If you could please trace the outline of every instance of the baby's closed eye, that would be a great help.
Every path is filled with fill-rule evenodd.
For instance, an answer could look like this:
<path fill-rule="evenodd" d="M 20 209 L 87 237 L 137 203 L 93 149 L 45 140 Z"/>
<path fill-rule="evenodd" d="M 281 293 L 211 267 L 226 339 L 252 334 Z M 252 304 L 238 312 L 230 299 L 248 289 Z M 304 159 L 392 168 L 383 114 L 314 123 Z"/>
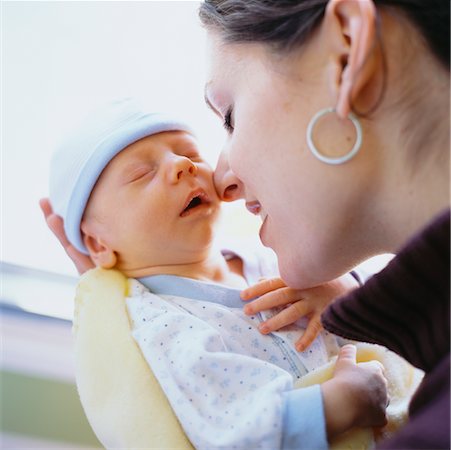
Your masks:
<path fill-rule="evenodd" d="M 139 166 L 127 171 L 124 175 L 125 184 L 127 184 L 135 182 L 140 180 L 148 176 L 152 176 L 155 172 L 156 168 L 154 166 L 150 165 L 141 165 L 143 166 Z"/>

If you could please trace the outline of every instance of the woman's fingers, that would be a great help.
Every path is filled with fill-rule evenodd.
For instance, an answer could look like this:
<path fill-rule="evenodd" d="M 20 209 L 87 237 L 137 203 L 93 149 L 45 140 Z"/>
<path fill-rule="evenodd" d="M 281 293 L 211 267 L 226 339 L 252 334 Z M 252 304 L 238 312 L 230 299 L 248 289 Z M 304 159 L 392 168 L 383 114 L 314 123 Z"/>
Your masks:
<path fill-rule="evenodd" d="M 71 245 L 66 236 L 64 228 L 64 224 L 62 218 L 52 213 L 51 215 L 47 217 L 47 223 L 50 229 L 53 233 L 58 239 L 65 249 Z"/>
<path fill-rule="evenodd" d="M 93 262 L 90 257 L 81 253 L 71 245 L 70 245 L 64 249 L 74 264 L 77 270 L 80 275 L 89 270 L 95 267 Z"/>
<path fill-rule="evenodd" d="M 64 230 L 64 226 L 63 219 L 59 216 L 54 213 L 48 198 L 44 198 L 39 201 L 40 207 L 43 213 L 46 220 L 48 226 L 52 232 L 58 239 L 65 249 L 71 245 L 67 238 Z"/>
<path fill-rule="evenodd" d="M 254 285 L 242 291 L 240 295 L 243 300 L 249 300 L 267 293 L 281 288 L 286 286 L 282 279 L 278 278 L 272 278 L 268 279 L 265 279 Z"/>
<path fill-rule="evenodd" d="M 78 251 L 68 240 L 65 233 L 63 220 L 59 215 L 54 214 L 50 203 L 48 199 L 44 198 L 39 201 L 39 204 L 46 220 L 48 226 L 52 232 L 57 238 L 70 258 L 73 262 L 79 274 L 82 274 L 95 266 L 90 257 Z"/>
<path fill-rule="evenodd" d="M 383 364 L 380 361 L 376 360 L 372 360 L 366 362 L 358 363 L 358 366 L 367 368 L 371 368 L 376 371 L 379 371 L 381 375 L 385 377 L 385 368 Z"/>
<path fill-rule="evenodd" d="M 241 299 L 246 300 L 253 300 L 244 307 L 244 314 L 251 315 L 276 307 L 287 306 L 270 319 L 260 324 L 259 329 L 264 335 L 295 322 L 305 316 L 311 316 L 310 320 L 304 333 L 295 344 L 297 351 L 303 351 L 309 347 L 321 331 L 322 327 L 320 320 L 321 313 L 337 296 L 350 289 L 342 277 L 328 283 L 304 290 L 294 289 L 287 287 L 281 278 L 274 278 L 263 280 L 247 289 L 241 292 Z"/>
<path fill-rule="evenodd" d="M 274 316 L 259 325 L 259 331 L 264 334 L 267 334 L 271 332 L 293 323 L 300 318 L 304 316 L 308 313 L 309 309 L 308 305 L 303 304 L 303 302 L 301 301 L 289 306 Z"/>
<path fill-rule="evenodd" d="M 245 306 L 244 309 L 245 314 L 251 315 L 261 311 L 267 310 L 274 307 L 285 305 L 291 303 L 295 300 L 299 300 L 299 297 L 295 299 L 295 295 L 292 288 L 284 287 L 271 292 L 265 294 Z"/>
<path fill-rule="evenodd" d="M 295 322 L 310 313 L 310 308 L 306 303 L 299 301 L 283 310 L 271 318 L 259 325 L 259 329 L 264 335 L 280 329 Z M 305 351 L 312 343 L 321 331 L 323 328 L 321 324 L 319 316 L 314 316 L 310 320 L 304 333 L 295 344 L 296 349 L 299 351 Z"/>
<path fill-rule="evenodd" d="M 39 204 L 41 209 L 44 214 L 45 218 L 51 214 L 53 213 L 52 206 L 51 208 L 50 202 L 48 198 L 44 198 L 39 200 Z"/>
<path fill-rule="evenodd" d="M 301 352 L 307 349 L 312 343 L 318 335 L 323 329 L 319 316 L 315 316 L 310 319 L 306 329 L 304 333 L 299 340 L 295 344 L 296 349 Z"/>
<path fill-rule="evenodd" d="M 355 366 L 356 364 L 357 349 L 355 345 L 351 344 L 346 344 L 340 348 L 340 349 L 335 367 L 335 372 L 342 370 L 344 370 L 350 366 Z"/>
<path fill-rule="evenodd" d="M 58 216 L 53 214 L 47 218 L 48 226 L 61 243 L 65 251 L 69 257 L 73 262 L 79 274 L 82 274 L 87 271 L 95 267 L 94 263 L 89 256 L 82 253 L 77 250 L 68 240 L 65 233 L 63 220 Z"/>

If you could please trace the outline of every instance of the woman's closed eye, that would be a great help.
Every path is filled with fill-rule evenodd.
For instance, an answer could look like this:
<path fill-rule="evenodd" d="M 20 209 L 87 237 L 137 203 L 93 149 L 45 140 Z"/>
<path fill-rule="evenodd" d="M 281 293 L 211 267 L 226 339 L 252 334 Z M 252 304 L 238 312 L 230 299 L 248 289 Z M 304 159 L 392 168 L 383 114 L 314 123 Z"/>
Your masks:
<path fill-rule="evenodd" d="M 234 129 L 233 113 L 233 109 L 230 107 L 224 116 L 223 125 L 226 130 L 228 133 L 232 133 Z"/>

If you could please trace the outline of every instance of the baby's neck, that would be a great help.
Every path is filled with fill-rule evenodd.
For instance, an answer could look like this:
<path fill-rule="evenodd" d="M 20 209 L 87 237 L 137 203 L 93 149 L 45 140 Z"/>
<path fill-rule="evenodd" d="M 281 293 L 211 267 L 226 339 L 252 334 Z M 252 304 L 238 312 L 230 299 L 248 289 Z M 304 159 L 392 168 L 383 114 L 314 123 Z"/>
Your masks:
<path fill-rule="evenodd" d="M 248 287 L 243 275 L 243 268 L 241 259 L 235 258 L 227 261 L 219 250 L 213 250 L 203 259 L 196 262 L 181 264 L 152 266 L 131 271 L 124 271 L 125 275 L 135 278 L 140 278 L 153 275 L 174 275 L 209 282 L 217 283 L 240 289 Z"/>

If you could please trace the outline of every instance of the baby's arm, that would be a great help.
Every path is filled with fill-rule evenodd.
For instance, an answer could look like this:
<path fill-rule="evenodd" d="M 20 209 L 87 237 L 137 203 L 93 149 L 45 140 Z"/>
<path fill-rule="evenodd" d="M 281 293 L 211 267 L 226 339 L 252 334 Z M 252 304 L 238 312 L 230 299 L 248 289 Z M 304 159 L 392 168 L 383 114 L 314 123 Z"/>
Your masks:
<path fill-rule="evenodd" d="M 338 278 L 322 285 L 308 289 L 295 289 L 287 287 L 282 278 L 273 278 L 264 280 L 242 291 L 241 298 L 245 301 L 260 297 L 244 306 L 244 312 L 249 315 L 268 309 L 287 305 L 287 307 L 259 326 L 260 331 L 265 335 L 295 322 L 306 315 L 310 319 L 305 332 L 296 343 L 296 349 L 303 352 L 313 341 L 322 329 L 320 318 L 321 314 L 334 299 L 358 287 L 358 283 L 352 275 L 346 274 Z"/>

